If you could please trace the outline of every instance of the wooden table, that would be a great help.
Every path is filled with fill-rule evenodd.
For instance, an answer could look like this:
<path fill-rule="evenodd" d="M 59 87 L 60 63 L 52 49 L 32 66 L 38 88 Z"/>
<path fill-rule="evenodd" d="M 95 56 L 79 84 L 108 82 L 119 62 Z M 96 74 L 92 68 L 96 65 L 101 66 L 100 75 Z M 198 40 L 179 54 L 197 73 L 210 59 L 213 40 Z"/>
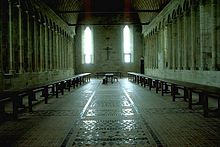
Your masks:
<path fill-rule="evenodd" d="M 114 74 L 112 73 L 108 73 L 106 74 L 105 75 L 106 79 L 106 83 L 107 85 L 109 78 L 111 81 L 112 84 L 113 82 L 113 78 Z"/>

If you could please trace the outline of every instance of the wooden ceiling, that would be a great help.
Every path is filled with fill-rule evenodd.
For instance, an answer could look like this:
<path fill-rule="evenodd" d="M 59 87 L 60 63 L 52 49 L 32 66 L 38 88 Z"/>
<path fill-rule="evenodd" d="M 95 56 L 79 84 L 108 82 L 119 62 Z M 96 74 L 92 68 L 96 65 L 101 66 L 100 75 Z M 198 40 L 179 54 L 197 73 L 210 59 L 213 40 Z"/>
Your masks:
<path fill-rule="evenodd" d="M 85 23 L 90 24 L 102 25 L 103 24 L 116 25 L 124 23 L 143 24 L 141 25 L 149 24 L 160 11 L 168 4 L 170 0 L 40 0 L 45 3 L 59 16 L 69 25 L 72 26 L 83 24 Z M 105 17 L 104 22 L 97 21 L 93 22 L 91 21 L 87 21 L 91 18 L 94 18 L 94 16 L 98 16 Z M 107 21 L 111 19 L 116 19 L 116 21 Z"/>

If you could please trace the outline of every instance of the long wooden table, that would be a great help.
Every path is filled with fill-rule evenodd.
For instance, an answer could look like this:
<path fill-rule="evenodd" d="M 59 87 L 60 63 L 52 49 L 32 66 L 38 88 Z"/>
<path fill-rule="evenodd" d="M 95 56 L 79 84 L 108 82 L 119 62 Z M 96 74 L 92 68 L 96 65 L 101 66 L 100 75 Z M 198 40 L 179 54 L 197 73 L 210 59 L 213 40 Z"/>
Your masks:
<path fill-rule="evenodd" d="M 140 84 L 145 87 L 147 85 L 150 91 L 153 88 L 155 88 L 157 94 L 159 90 L 160 91 L 162 96 L 166 93 L 171 93 L 172 99 L 174 102 L 176 98 L 184 98 L 185 101 L 189 100 L 188 101 L 188 106 L 191 110 L 192 109 L 192 105 L 196 105 L 198 104 L 203 105 L 204 116 L 207 117 L 209 112 L 208 101 L 208 97 L 213 97 L 218 99 L 218 107 L 217 111 L 220 116 L 220 87 L 216 87 L 212 86 L 188 82 L 175 80 L 162 78 L 153 76 L 150 76 L 133 72 L 128 72 L 128 79 L 138 84 Z M 198 93 L 199 95 L 199 102 L 197 103 L 192 103 L 192 93 Z M 178 89 L 183 89 L 184 93 L 184 95 L 182 96 L 178 96 Z M 170 90 L 168 90 L 167 86 L 170 86 Z"/>
<path fill-rule="evenodd" d="M 96 72 L 95 75 L 96 78 L 102 77 L 106 75 L 107 74 L 114 74 L 112 75 L 117 76 L 121 78 L 122 77 L 122 73 L 118 71 L 108 71 L 104 72 L 105 71 L 101 72 Z"/>
<path fill-rule="evenodd" d="M 20 107 L 24 107 L 23 102 L 23 97 L 27 96 L 28 98 L 28 108 L 31 113 L 32 109 L 32 102 L 34 101 L 37 92 L 42 92 L 42 97 L 44 97 L 45 104 L 49 103 L 48 102 L 48 96 L 51 95 L 56 95 L 56 97 L 58 97 L 60 92 L 63 96 L 64 92 L 66 88 L 69 92 L 71 87 L 73 87 L 74 88 L 83 83 L 88 82 L 90 81 L 90 77 L 91 73 L 83 73 L 74 76 L 70 78 L 65 79 L 51 82 L 46 84 L 36 85 L 30 86 L 30 87 L 13 90 L 4 91 L 0 92 L 0 117 L 4 117 L 3 116 L 5 113 L 4 107 L 6 101 L 11 101 L 13 106 L 12 114 L 14 119 L 17 119 L 18 117 L 18 110 Z M 51 89 L 51 93 L 49 93 L 49 89 Z"/>

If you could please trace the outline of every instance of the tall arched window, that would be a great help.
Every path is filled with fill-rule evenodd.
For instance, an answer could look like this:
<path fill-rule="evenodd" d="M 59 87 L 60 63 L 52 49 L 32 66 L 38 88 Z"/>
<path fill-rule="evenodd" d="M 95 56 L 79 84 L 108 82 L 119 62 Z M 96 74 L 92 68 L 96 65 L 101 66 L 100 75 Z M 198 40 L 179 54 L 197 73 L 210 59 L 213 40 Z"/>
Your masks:
<path fill-rule="evenodd" d="M 123 29 L 123 58 L 125 63 L 129 63 L 133 62 L 133 39 L 132 35 L 133 36 L 131 32 L 131 29 L 126 25 Z"/>
<path fill-rule="evenodd" d="M 82 61 L 83 64 L 89 64 L 93 63 L 93 37 L 92 32 L 90 28 L 90 27 L 87 26 L 84 30 L 82 36 Z"/>

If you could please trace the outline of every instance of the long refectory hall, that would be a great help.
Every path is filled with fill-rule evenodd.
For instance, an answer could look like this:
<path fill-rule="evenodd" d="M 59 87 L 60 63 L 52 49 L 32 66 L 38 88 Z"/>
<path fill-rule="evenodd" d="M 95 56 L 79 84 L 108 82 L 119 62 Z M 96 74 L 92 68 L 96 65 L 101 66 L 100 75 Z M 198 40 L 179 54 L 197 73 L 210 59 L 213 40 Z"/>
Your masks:
<path fill-rule="evenodd" d="M 142 147 L 175 147 L 179 146 L 188 147 L 195 146 L 220 147 L 220 40 L 220 0 L 62 0 L 0 0 L 0 147 L 55 147 L 88 146 L 99 147 L 103 146 Z"/>

